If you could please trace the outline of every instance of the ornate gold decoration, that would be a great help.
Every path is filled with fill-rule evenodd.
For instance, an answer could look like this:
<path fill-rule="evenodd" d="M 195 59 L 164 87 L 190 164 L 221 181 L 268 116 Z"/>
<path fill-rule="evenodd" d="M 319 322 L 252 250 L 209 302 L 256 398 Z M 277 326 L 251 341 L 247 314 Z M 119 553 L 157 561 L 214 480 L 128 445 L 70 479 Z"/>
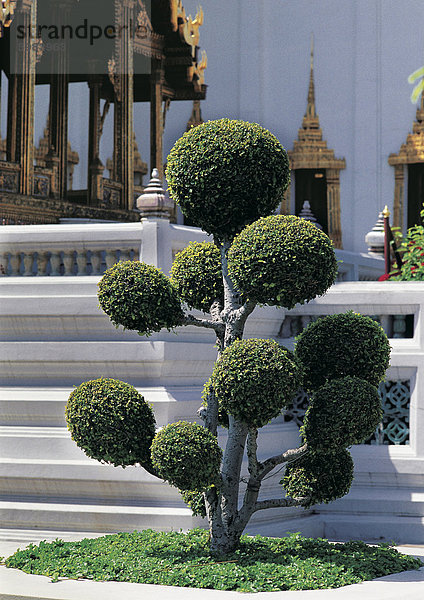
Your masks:
<path fill-rule="evenodd" d="M 291 170 L 304 169 L 325 169 L 327 182 L 327 202 L 328 234 L 336 248 L 342 248 L 342 240 L 340 210 L 340 188 L 339 171 L 346 168 L 345 158 L 339 159 L 335 157 L 334 150 L 327 148 L 327 142 L 323 139 L 323 133 L 319 123 L 319 119 L 316 109 L 314 75 L 314 51 L 312 38 L 311 44 L 310 67 L 310 73 L 306 111 L 303 119 L 302 126 L 298 132 L 298 138 L 294 143 L 293 150 L 288 151 Z M 280 208 L 283 214 L 288 212 L 287 199 L 286 197 L 285 206 Z"/>
<path fill-rule="evenodd" d="M 43 136 L 39 139 L 38 145 L 34 149 L 35 163 L 37 167 L 46 168 L 49 160 L 48 154 L 50 149 L 49 144 L 50 135 L 49 116 L 47 116 L 47 121 L 43 132 Z M 72 150 L 71 144 L 68 140 L 67 148 L 68 147 L 67 157 L 68 161 L 68 189 L 72 190 L 74 168 L 79 162 L 79 155 L 77 151 Z"/>
<path fill-rule="evenodd" d="M 201 6 L 199 7 L 194 20 L 190 14 L 187 18 L 184 6 L 181 0 L 171 0 L 170 6 L 171 12 L 171 23 L 174 31 L 179 30 L 181 36 L 188 45 L 192 47 L 192 55 L 195 56 L 196 47 L 198 46 L 200 37 L 199 27 L 203 24 L 204 16 L 203 10 Z"/>
<path fill-rule="evenodd" d="M 137 16 L 137 23 L 138 27 L 142 29 L 145 35 L 152 35 L 154 31 L 153 27 L 145 6 L 143 2 L 139 0 L 140 10 Z"/>
<path fill-rule="evenodd" d="M 393 153 L 389 155 L 388 163 L 395 168 L 395 184 L 393 214 L 393 226 L 403 228 L 404 197 L 405 185 L 405 165 L 419 163 L 424 163 L 424 89 L 421 95 L 420 105 L 416 112 L 416 120 L 413 124 L 413 131 L 407 135 L 406 143 L 402 144 L 398 154 Z"/>
<path fill-rule="evenodd" d="M 135 133 L 133 130 L 133 144 L 134 166 L 134 170 L 135 180 L 138 173 L 142 177 L 147 174 L 148 170 L 147 164 L 142 160 L 141 156 L 136 139 Z M 113 176 L 113 160 L 109 157 L 106 162 L 106 168 L 109 172 L 109 177 L 112 178 Z"/>
<path fill-rule="evenodd" d="M 183 32 L 184 40 L 195 49 L 195 47 L 199 45 L 200 34 L 199 29 L 203 22 L 204 16 L 203 9 L 199 6 L 199 10 L 194 19 L 189 15 L 184 24 L 183 28 Z"/>
<path fill-rule="evenodd" d="M 121 101 L 122 92 L 121 89 L 121 75 L 117 71 L 116 59 L 113 57 L 108 60 L 108 75 L 114 89 L 115 94 L 117 101 Z"/>
<path fill-rule="evenodd" d="M 17 0 L 1 0 L 0 17 L 0 37 L 2 37 L 4 27 L 10 27 L 13 18 L 17 3 Z"/>
<path fill-rule="evenodd" d="M 201 107 L 200 100 L 194 100 L 191 115 L 187 123 L 186 131 L 189 131 L 191 128 L 201 124 L 204 122 L 201 113 Z"/>

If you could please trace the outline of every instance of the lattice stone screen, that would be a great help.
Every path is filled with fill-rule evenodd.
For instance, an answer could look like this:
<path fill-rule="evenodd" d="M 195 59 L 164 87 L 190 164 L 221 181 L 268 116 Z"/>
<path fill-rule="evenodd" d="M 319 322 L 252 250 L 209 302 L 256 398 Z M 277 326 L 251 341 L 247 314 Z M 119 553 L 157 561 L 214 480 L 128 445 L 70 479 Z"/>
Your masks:
<path fill-rule="evenodd" d="M 383 419 L 373 436 L 363 443 L 373 445 L 409 445 L 409 418 L 410 396 L 410 380 L 389 380 L 381 383 L 379 388 L 383 409 Z M 284 417 L 285 421 L 294 421 L 298 426 L 302 425 L 304 415 L 308 406 L 309 398 L 305 391 L 301 388 L 294 400 L 291 408 L 284 412 Z"/>

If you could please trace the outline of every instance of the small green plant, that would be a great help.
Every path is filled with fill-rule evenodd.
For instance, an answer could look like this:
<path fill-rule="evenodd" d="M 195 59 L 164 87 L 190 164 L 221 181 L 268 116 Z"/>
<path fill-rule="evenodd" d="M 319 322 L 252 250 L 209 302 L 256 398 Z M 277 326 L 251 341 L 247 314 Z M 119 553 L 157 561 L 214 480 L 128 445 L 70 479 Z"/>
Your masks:
<path fill-rule="evenodd" d="M 179 296 L 167 277 L 156 267 L 137 261 L 126 261 L 117 263 L 105 272 L 99 284 L 98 295 L 100 306 L 117 327 L 121 325 L 126 329 L 138 331 L 142 335 L 147 335 L 159 331 L 163 328 L 170 329 L 182 323 L 184 317 Z"/>
<path fill-rule="evenodd" d="M 423 563 L 418 559 L 400 554 L 397 550 L 387 545 L 369 546 L 361 542 L 334 544 L 322 539 L 308 539 L 296 534 L 280 539 L 242 536 L 238 549 L 219 561 L 209 553 L 208 532 L 197 529 L 186 533 L 145 531 L 104 536 L 96 539 L 86 539 L 79 542 L 65 542 L 58 540 L 50 543 L 42 542 L 37 546 L 32 544 L 25 550 L 19 550 L 5 562 L 7 567 L 20 569 L 27 573 L 45 575 L 55 581 L 63 577 L 74 579 L 84 578 L 96 581 L 116 581 L 244 592 L 263 592 L 287 590 L 307 590 L 336 588 L 402 571 L 420 568 Z"/>
<path fill-rule="evenodd" d="M 216 437 L 199 424 L 181 421 L 172 423 L 161 429 L 154 438 L 151 448 L 152 462 L 159 475 L 173 485 L 184 491 L 202 491 L 212 485 L 219 485 L 219 471 L 222 458 L 222 450 L 218 445 Z"/>
<path fill-rule="evenodd" d="M 146 469 L 151 470 L 151 455 L 150 448 L 156 432 L 156 421 L 152 410 L 149 405 L 134 387 L 126 383 L 112 379 L 101 378 L 83 383 L 71 393 L 66 406 L 66 418 L 72 439 L 82 448 L 89 457 L 118 466 L 125 466 L 137 464 L 143 465 Z"/>
<path fill-rule="evenodd" d="M 315 504 L 328 503 L 342 497 L 348 493 L 352 483 L 354 467 L 352 458 L 348 450 L 340 448 L 336 451 L 311 451 L 297 461 L 288 465 L 281 483 L 289 495 L 293 497 L 301 497 L 305 499 L 304 504 L 306 508 Z"/>
<path fill-rule="evenodd" d="M 216 364 L 211 377 L 211 385 L 220 405 L 225 412 L 246 423 L 253 427 L 262 427 L 273 418 L 279 415 L 283 408 L 287 408 L 301 384 L 302 374 L 299 364 L 295 361 L 293 353 L 281 346 L 273 340 L 249 339 L 247 340 L 237 340 L 230 346 L 224 350 Z"/>
<path fill-rule="evenodd" d="M 172 266 L 170 280 L 182 300 L 190 307 L 208 313 L 214 302 L 223 305 L 224 290 L 222 276 L 221 254 L 218 246 L 211 242 L 190 242 L 187 248 L 177 254 Z"/>
<path fill-rule="evenodd" d="M 192 222 L 220 240 L 231 238 L 248 224 L 273 212 L 281 202 L 289 181 L 289 164 L 287 153 L 275 136 L 257 124 L 227 119 L 207 122 L 186 132 L 175 144 L 168 157 L 166 175 L 172 197 L 176 200 L 185 216 Z"/>
<path fill-rule="evenodd" d="M 399 273 L 397 272 L 391 274 L 390 279 L 401 281 L 420 281 L 424 280 L 424 226 L 420 225 L 416 225 L 408 229 L 406 236 L 403 238 L 399 233 L 398 237 L 401 241 L 399 250 L 402 254 L 402 266 Z M 421 219 L 424 219 L 424 210 L 420 212 Z"/>
<path fill-rule="evenodd" d="M 333 283 L 337 274 L 337 263 L 331 241 L 326 235 L 311 223 L 293 216 L 271 215 L 260 219 L 245 228 L 234 240 L 228 253 L 228 265 L 229 273 L 239 291 L 259 303 L 293 308 L 297 303 L 303 304 L 324 293 Z"/>
<path fill-rule="evenodd" d="M 375 386 L 379 385 L 389 365 L 390 347 L 386 334 L 380 325 L 369 317 L 349 311 L 345 313 L 326 316 L 310 324 L 296 339 L 295 355 L 304 367 L 304 386 L 311 391 L 315 390 L 330 380 L 350 376 L 355 376 L 365 380 Z"/>

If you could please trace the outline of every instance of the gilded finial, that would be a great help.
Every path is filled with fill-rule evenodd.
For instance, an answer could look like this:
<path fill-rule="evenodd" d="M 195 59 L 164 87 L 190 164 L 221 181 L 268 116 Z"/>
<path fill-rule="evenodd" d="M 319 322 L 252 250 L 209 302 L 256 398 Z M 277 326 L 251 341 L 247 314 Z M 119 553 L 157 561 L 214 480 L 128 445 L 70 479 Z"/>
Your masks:
<path fill-rule="evenodd" d="M 384 218 L 388 218 L 390 216 L 390 212 L 387 205 L 386 205 L 383 210 L 382 213 Z"/>
<path fill-rule="evenodd" d="M 314 38 L 312 32 L 311 37 L 311 43 L 310 66 L 310 78 L 308 92 L 308 99 L 307 108 L 306 112 L 305 117 L 315 119 L 316 117 L 315 97 L 314 74 Z"/>
<path fill-rule="evenodd" d="M 314 67 L 314 35 L 312 31 L 311 36 L 311 44 L 310 63 L 310 67 L 312 71 Z"/>

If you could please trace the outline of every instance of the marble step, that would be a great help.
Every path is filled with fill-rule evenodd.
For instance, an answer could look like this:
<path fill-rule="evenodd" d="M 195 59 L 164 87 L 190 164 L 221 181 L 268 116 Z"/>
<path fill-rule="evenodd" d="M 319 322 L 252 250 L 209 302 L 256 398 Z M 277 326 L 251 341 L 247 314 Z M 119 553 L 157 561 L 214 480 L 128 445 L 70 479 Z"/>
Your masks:
<path fill-rule="evenodd" d="M 323 536 L 329 539 L 338 540 L 361 540 L 374 543 L 383 542 L 387 542 L 393 544 L 424 544 L 424 517 L 414 516 L 394 516 L 390 514 L 386 515 L 340 514 L 320 513 L 319 517 L 323 525 Z"/>
<path fill-rule="evenodd" d="M 379 487 L 368 488 L 354 485 L 346 496 L 328 504 L 320 505 L 318 509 L 321 514 L 325 515 L 329 513 L 334 514 L 349 514 L 357 516 L 360 515 L 380 515 L 383 513 L 387 515 L 403 517 L 404 516 L 420 516 L 424 518 L 424 489 L 411 487 L 401 488 Z"/>
<path fill-rule="evenodd" d="M 42 387 L 0 387 L 0 426 L 19 427 L 65 427 L 65 409 L 66 403 L 74 387 L 70 386 L 63 387 L 57 386 Z M 169 422 L 178 420 L 182 418 L 194 418 L 201 403 L 201 395 L 203 386 L 187 385 L 171 386 L 136 387 L 138 391 L 152 406 L 158 426 L 162 426 Z"/>
<path fill-rule="evenodd" d="M 119 341 L 28 341 L 23 342 L 7 341 L 2 343 L 2 355 L 8 358 L 0 361 L 3 385 L 13 386 L 17 385 L 40 386 L 48 380 L 53 385 L 73 386 L 90 379 L 101 377 L 111 377 L 131 382 L 136 385 L 160 385 L 167 384 L 186 385 L 189 380 L 194 385 L 202 385 L 209 379 L 216 357 L 216 350 L 213 344 L 206 342 L 189 342 L 179 341 L 175 335 L 175 341 L 148 341 L 140 337 L 138 341 L 126 341 L 124 337 Z"/>
<path fill-rule="evenodd" d="M 27 498 L 55 498 L 62 500 L 68 498 L 79 498 L 83 501 L 104 502 L 140 502 L 162 506 L 171 505 L 178 506 L 183 502 L 178 491 L 161 480 L 148 473 L 140 467 L 134 466 L 125 468 L 102 464 L 83 455 L 82 460 L 74 459 L 0 458 L 0 495 L 23 500 Z"/>
<path fill-rule="evenodd" d="M 158 530 L 187 529 L 202 525 L 203 520 L 192 516 L 191 510 L 187 508 L 148 506 L 109 505 L 72 503 L 67 504 L 42 502 L 15 502 L 1 501 L 0 506 L 0 520 L 4 528 L 23 529 L 31 529 L 35 528 L 50 530 L 105 532 L 133 531 L 137 529 L 153 528 Z"/>

